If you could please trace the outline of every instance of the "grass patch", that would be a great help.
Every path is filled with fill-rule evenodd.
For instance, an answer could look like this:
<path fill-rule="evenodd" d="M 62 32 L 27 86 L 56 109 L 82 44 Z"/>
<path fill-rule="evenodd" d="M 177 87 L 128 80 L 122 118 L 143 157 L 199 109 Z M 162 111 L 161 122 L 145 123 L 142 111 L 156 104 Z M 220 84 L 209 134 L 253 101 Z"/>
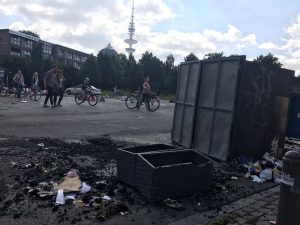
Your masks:
<path fill-rule="evenodd" d="M 159 95 L 160 99 L 170 101 L 171 100 L 175 100 L 175 95 L 173 94 L 163 94 Z"/>
<path fill-rule="evenodd" d="M 247 224 L 252 225 L 257 225 L 259 218 L 260 217 L 256 216 L 248 215 L 246 218 L 246 220 Z"/>
<path fill-rule="evenodd" d="M 237 222 L 234 216 L 232 215 L 228 215 L 230 216 L 226 216 L 222 218 L 217 220 L 210 224 L 211 225 L 227 225 L 231 223 L 235 223 Z"/>

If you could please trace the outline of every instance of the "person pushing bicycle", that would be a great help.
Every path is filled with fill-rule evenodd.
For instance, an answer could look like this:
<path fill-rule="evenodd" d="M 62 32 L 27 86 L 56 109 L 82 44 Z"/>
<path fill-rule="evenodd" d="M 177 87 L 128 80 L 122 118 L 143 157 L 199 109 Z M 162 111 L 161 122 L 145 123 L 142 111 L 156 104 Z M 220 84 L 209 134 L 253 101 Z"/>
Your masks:
<path fill-rule="evenodd" d="M 150 81 L 150 77 L 148 76 L 146 77 L 145 77 L 143 85 L 143 93 L 142 100 L 138 106 L 137 108 L 139 109 L 139 108 L 142 104 L 144 102 L 147 109 L 151 108 L 150 107 L 149 105 L 150 95 L 150 90 L 151 90 L 149 82 Z"/>

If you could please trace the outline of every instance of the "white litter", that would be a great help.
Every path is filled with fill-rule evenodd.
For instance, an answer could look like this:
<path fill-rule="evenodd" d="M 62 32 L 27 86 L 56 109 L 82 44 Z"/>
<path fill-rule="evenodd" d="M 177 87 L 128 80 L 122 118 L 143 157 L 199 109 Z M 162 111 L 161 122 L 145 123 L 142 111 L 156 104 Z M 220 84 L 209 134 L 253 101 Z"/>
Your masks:
<path fill-rule="evenodd" d="M 255 175 L 251 175 L 251 178 L 254 180 L 251 180 L 258 183 L 262 183 L 266 181 L 265 180 L 260 178 L 261 177 L 259 177 Z"/>
<path fill-rule="evenodd" d="M 112 200 L 111 197 L 110 197 L 106 195 L 105 195 L 101 198 L 104 200 L 111 201 Z"/>
<path fill-rule="evenodd" d="M 80 190 L 80 193 L 87 193 L 87 192 L 91 191 L 91 186 L 88 185 L 84 182 L 82 182 L 82 186 Z"/>
<path fill-rule="evenodd" d="M 56 200 L 56 204 L 64 205 L 65 203 L 64 195 L 63 190 L 64 189 L 59 189 L 57 193 Z"/>
<path fill-rule="evenodd" d="M 263 170 L 262 170 L 260 174 L 259 175 L 261 179 L 268 180 L 272 180 L 272 178 L 273 170 L 271 168 L 267 168 Z"/>

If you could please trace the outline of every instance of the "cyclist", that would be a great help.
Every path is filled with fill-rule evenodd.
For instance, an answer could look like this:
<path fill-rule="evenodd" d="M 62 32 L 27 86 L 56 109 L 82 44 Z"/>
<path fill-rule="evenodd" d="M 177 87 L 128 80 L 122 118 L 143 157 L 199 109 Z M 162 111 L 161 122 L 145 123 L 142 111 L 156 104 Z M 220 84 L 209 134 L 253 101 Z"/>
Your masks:
<path fill-rule="evenodd" d="M 91 88 L 90 83 L 90 79 L 87 77 L 86 77 L 81 87 L 82 102 L 84 102 L 84 101 L 86 97 L 86 90 L 87 88 Z"/>
<path fill-rule="evenodd" d="M 137 109 L 139 109 L 143 102 L 144 102 L 147 109 L 151 108 L 150 107 L 149 105 L 150 95 L 150 83 L 149 85 L 150 77 L 148 76 L 144 79 L 143 88 L 143 92 L 142 101 L 137 105 Z"/>
<path fill-rule="evenodd" d="M 22 73 L 21 70 L 18 70 L 17 74 L 15 74 L 13 78 L 14 84 L 17 90 L 17 94 L 19 98 L 20 97 L 22 88 L 24 84 L 24 78 Z"/>

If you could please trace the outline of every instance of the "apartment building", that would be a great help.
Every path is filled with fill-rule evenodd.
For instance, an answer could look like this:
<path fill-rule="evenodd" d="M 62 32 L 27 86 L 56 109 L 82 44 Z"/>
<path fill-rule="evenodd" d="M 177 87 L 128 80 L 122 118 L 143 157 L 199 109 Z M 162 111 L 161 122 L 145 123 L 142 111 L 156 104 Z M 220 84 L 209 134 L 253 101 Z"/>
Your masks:
<path fill-rule="evenodd" d="M 0 55 L 14 55 L 24 57 L 30 57 L 34 45 L 40 41 L 42 42 L 43 53 L 43 57 L 49 57 L 56 63 L 70 64 L 79 69 L 81 68 L 82 64 L 87 60 L 88 54 L 66 47 L 45 41 L 33 36 L 15 31 L 8 29 L 0 29 Z"/>

